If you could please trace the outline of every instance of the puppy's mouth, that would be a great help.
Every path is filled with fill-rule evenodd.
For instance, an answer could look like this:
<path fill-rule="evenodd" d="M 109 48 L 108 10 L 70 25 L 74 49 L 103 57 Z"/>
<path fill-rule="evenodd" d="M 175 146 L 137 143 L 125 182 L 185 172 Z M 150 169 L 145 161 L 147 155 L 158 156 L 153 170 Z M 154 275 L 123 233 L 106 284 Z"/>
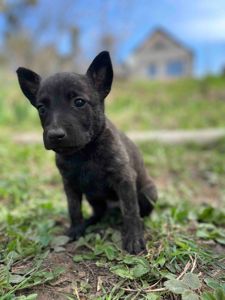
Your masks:
<path fill-rule="evenodd" d="M 64 155 L 70 155 L 80 150 L 83 147 L 56 147 L 52 148 L 53 151 L 59 154 Z"/>
<path fill-rule="evenodd" d="M 90 139 L 83 140 L 78 143 L 68 143 L 59 141 L 51 142 L 47 139 L 46 139 L 44 135 L 44 143 L 45 147 L 47 150 L 51 150 L 61 155 L 70 155 L 81 150 L 88 144 L 89 140 Z"/>

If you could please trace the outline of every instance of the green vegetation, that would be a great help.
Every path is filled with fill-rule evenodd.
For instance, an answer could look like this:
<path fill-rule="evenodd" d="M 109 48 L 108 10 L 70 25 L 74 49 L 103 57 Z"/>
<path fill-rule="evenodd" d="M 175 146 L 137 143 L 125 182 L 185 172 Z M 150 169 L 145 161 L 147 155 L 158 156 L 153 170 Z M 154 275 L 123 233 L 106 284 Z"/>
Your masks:
<path fill-rule="evenodd" d="M 209 78 L 198 80 L 187 79 L 183 80 L 165 83 L 155 82 L 150 83 L 148 82 L 120 83 L 115 83 L 113 89 L 113 94 L 112 99 L 108 99 L 108 114 L 122 130 L 142 130 L 165 129 L 178 129 L 176 128 L 192 129 L 210 127 L 217 127 L 224 126 L 224 118 L 225 108 L 224 104 L 225 94 L 225 78 Z"/>
<path fill-rule="evenodd" d="M 216 78 L 212 77 L 199 80 L 188 79 L 166 83 L 152 82 L 114 82 L 111 94 L 106 101 L 106 110 L 108 115 L 120 129 L 128 131 L 162 129 L 170 129 L 185 128 L 192 129 L 210 127 L 223 127 L 224 123 L 225 107 L 224 103 L 225 95 L 225 79 L 220 77 Z M 1 88 L 0 99 L 0 125 L 15 126 L 18 128 L 19 121 L 21 129 L 29 130 L 32 123 L 32 130 L 39 128 L 39 121 L 35 109 L 28 105 L 18 86 L 15 75 L 11 74 L 8 79 L 0 73 L 0 81 L 5 83 Z"/>
<path fill-rule="evenodd" d="M 10 133 L 38 130 L 38 121 L 33 110 L 26 102 L 14 81 L 8 80 L 0 93 L 0 121 L 1 125 L 0 148 L 0 300 L 43 299 L 96 299 L 101 300 L 132 299 L 155 300 L 159 299 L 206 300 L 225 300 L 225 166 L 224 161 L 225 139 L 208 146 L 184 145 L 164 145 L 156 143 L 143 143 L 139 145 L 150 173 L 158 185 L 160 198 L 151 217 L 145 219 L 145 235 L 147 242 L 147 253 L 137 256 L 129 255 L 121 250 L 121 240 L 120 231 L 121 219 L 117 212 L 108 216 L 99 224 L 89 229 L 87 235 L 76 242 L 68 244 L 68 240 L 64 233 L 68 223 L 66 201 L 60 178 L 54 164 L 54 153 L 44 150 L 43 145 L 14 143 L 10 137 Z M 224 122 L 223 80 L 219 78 L 210 78 L 203 81 L 191 81 L 166 83 L 134 83 L 130 85 L 121 82 L 108 102 L 108 112 L 121 128 L 131 130 L 159 128 L 186 128 L 222 126 Z M 90 208 L 85 201 L 83 209 L 86 216 L 90 214 Z M 20 120 L 20 126 L 15 122 Z"/>

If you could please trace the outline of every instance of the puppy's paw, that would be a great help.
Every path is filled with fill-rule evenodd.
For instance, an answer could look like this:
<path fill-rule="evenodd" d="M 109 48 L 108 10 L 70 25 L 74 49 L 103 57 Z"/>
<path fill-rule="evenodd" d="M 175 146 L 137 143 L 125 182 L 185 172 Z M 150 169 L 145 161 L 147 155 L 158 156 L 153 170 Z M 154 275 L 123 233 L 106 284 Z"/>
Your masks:
<path fill-rule="evenodd" d="M 145 252 L 146 250 L 145 242 L 142 234 L 139 236 L 137 236 L 129 234 L 123 238 L 123 249 L 130 253 L 131 254 L 138 254 L 142 252 Z"/>
<path fill-rule="evenodd" d="M 85 224 L 81 223 L 83 224 L 75 225 L 77 226 L 72 226 L 67 230 L 66 235 L 69 236 L 70 240 L 70 241 L 74 241 L 78 239 L 83 235 L 84 235 L 86 227 Z"/>

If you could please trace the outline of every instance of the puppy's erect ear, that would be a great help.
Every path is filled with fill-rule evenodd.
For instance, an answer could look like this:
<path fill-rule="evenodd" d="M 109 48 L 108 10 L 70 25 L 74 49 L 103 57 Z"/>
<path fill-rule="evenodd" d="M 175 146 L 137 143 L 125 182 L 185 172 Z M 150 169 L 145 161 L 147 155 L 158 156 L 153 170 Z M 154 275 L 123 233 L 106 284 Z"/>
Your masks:
<path fill-rule="evenodd" d="M 41 78 L 39 75 L 32 71 L 28 69 L 21 67 L 19 67 L 16 72 L 17 72 L 17 74 L 19 82 L 21 89 L 24 94 L 29 100 L 33 106 L 36 106 L 36 97 L 38 89 L 40 84 Z"/>
<path fill-rule="evenodd" d="M 86 74 L 92 81 L 96 89 L 100 94 L 104 99 L 108 94 L 110 92 L 113 78 L 113 72 L 112 65 L 109 53 L 110 52 L 104 51 L 97 55 L 89 67 Z"/>

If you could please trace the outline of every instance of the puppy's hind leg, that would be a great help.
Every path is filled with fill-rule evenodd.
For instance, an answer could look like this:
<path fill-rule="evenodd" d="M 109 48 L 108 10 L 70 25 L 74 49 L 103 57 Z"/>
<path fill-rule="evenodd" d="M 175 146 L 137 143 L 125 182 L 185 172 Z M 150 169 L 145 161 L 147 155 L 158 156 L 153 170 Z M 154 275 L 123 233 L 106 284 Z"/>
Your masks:
<path fill-rule="evenodd" d="M 158 197 L 156 186 L 154 184 L 150 178 L 138 191 L 138 200 L 139 204 L 140 212 L 141 217 L 149 216 L 153 209 Z"/>

